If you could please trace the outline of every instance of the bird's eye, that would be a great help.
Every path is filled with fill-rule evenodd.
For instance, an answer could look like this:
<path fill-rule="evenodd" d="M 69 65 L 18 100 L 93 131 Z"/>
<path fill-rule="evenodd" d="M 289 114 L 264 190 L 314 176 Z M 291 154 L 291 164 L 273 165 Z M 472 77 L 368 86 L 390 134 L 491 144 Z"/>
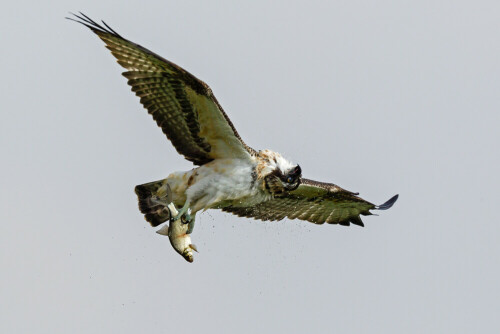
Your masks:
<path fill-rule="evenodd" d="M 287 182 L 290 183 L 293 181 L 293 178 L 290 176 L 287 177 Z"/>

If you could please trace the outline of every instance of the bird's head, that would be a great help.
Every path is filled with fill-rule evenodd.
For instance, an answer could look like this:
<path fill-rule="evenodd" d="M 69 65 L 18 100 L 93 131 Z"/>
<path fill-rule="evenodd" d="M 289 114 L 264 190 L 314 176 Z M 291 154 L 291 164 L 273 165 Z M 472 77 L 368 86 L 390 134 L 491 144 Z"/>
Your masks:
<path fill-rule="evenodd" d="M 301 182 L 301 169 L 299 165 L 295 165 L 283 158 L 280 154 L 267 150 L 259 152 L 260 162 L 257 168 L 258 172 L 260 171 L 260 177 L 264 179 L 264 186 L 273 194 L 281 194 L 287 191 L 292 191 L 298 188 Z"/>
<path fill-rule="evenodd" d="M 301 169 L 299 165 L 297 165 L 292 168 L 284 172 L 278 168 L 264 178 L 265 186 L 271 193 L 276 194 L 281 194 L 287 191 L 292 191 L 298 188 L 301 182 Z"/>

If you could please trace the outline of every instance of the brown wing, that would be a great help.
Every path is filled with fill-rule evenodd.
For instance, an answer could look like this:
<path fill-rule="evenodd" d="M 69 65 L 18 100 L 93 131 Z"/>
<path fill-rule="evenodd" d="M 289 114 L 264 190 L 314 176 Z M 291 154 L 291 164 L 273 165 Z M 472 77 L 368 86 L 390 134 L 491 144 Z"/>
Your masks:
<path fill-rule="evenodd" d="M 371 215 L 370 210 L 384 210 L 390 208 L 398 198 L 398 194 L 394 196 L 384 204 L 377 206 L 357 196 L 357 193 L 350 192 L 334 184 L 324 183 L 306 179 L 302 179 L 301 185 L 295 190 L 284 195 L 251 207 L 245 207 L 231 206 L 222 208 L 223 211 L 230 212 L 241 217 L 251 217 L 266 221 L 277 221 L 287 218 L 304 220 L 318 224 L 328 223 L 348 226 L 352 223 L 357 225 L 364 226 L 364 225 L 359 215 Z"/>
<path fill-rule="evenodd" d="M 81 12 L 81 16 L 75 15 L 78 20 L 71 19 L 88 27 L 104 41 L 107 47 L 115 57 L 118 63 L 127 70 L 123 74 L 142 104 L 150 113 L 179 153 L 194 164 L 201 165 L 218 158 L 232 158 L 236 157 L 245 158 L 256 152 L 247 146 L 242 140 L 210 89 L 206 84 L 178 66 L 135 43 L 129 41 L 123 38 L 103 22 L 104 27 L 96 23 Z"/>

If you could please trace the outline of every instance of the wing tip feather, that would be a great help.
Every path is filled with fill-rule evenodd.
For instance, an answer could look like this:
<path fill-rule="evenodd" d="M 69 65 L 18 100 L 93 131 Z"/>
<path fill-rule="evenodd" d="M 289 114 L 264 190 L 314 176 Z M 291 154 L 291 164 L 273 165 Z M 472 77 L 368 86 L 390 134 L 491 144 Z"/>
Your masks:
<path fill-rule="evenodd" d="M 360 215 L 356 216 L 352 218 L 351 218 L 350 222 L 355 225 L 357 225 L 361 227 L 364 227 L 365 226 L 360 216 L 358 216 Z"/>
<path fill-rule="evenodd" d="M 67 19 L 81 24 L 87 27 L 97 34 L 102 33 L 109 34 L 123 39 L 123 37 L 113 30 L 109 25 L 102 21 L 103 26 L 93 20 L 85 14 L 79 11 L 79 15 L 71 12 L 68 13 L 75 17 L 64 17 Z"/>
<path fill-rule="evenodd" d="M 399 196 L 399 194 L 396 194 L 384 203 L 380 205 L 375 207 L 376 210 L 386 210 L 392 207 L 397 200 Z"/>

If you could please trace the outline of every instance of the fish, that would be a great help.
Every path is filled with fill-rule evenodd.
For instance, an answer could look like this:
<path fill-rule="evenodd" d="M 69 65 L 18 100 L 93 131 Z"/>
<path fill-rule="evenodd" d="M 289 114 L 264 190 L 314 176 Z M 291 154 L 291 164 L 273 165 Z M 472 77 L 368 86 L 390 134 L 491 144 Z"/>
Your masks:
<path fill-rule="evenodd" d="M 164 224 L 159 230 L 155 232 L 161 235 L 168 236 L 170 242 L 175 251 L 181 255 L 185 260 L 191 263 L 194 262 L 193 251 L 198 252 L 197 247 L 192 243 L 190 235 L 190 224 L 186 222 L 184 216 L 178 219 L 173 219 L 178 215 L 178 211 L 176 208 L 174 203 L 170 202 L 167 206 L 169 213 L 169 224 Z M 167 184 L 167 194 L 166 198 L 171 202 L 171 189 Z"/>

